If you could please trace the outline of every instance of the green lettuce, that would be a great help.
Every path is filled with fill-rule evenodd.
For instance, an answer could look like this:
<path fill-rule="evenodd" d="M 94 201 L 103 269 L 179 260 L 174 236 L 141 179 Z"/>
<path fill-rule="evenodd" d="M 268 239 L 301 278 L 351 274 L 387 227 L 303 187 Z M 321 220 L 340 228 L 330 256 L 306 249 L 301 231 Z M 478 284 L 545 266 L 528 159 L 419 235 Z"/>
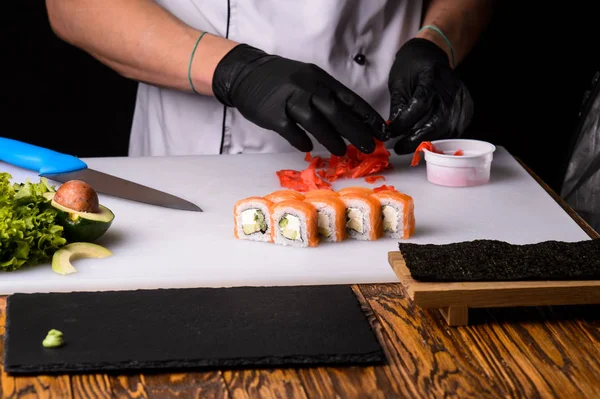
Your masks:
<path fill-rule="evenodd" d="M 24 183 L 10 183 L 11 175 L 7 173 L 0 173 L 0 271 L 13 271 L 27 265 L 35 265 L 49 260 L 57 249 L 66 244 L 66 240 L 63 236 L 63 227 L 57 223 L 57 210 L 50 206 L 50 200 L 43 194 L 55 192 L 54 186 L 49 185 L 48 180 L 42 177 L 39 183 L 31 183 L 28 178 Z"/>

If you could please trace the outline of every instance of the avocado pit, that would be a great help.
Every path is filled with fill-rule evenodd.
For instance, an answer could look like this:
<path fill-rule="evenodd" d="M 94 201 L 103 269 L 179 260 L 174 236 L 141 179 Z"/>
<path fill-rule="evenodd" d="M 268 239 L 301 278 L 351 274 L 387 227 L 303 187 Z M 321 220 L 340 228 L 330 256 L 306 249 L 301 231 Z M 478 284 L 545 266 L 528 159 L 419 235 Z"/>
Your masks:
<path fill-rule="evenodd" d="M 62 184 L 56 192 L 54 199 L 55 202 L 65 207 L 78 212 L 99 213 L 99 200 L 96 191 L 88 184 L 79 180 L 72 180 Z"/>

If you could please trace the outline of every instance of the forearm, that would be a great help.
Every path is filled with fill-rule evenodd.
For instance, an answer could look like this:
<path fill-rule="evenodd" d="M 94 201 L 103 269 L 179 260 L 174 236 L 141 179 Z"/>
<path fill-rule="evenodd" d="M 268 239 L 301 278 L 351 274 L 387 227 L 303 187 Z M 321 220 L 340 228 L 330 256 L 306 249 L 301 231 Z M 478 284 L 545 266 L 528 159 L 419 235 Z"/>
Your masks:
<path fill-rule="evenodd" d="M 67 42 L 87 52 L 125 77 L 155 85 L 187 91 L 191 91 L 188 76 L 188 67 L 193 48 L 201 32 L 185 24 L 152 0 L 46 0 L 50 24 L 57 35 Z M 201 94 L 212 95 L 212 77 L 217 64 L 226 53 L 238 43 L 207 33 L 199 43 L 192 64 L 191 74 L 195 89 Z"/>
<path fill-rule="evenodd" d="M 452 44 L 455 54 L 456 65 L 458 65 L 471 50 L 488 24 L 493 11 L 494 0 L 430 0 L 425 2 L 423 25 L 433 25 L 440 29 Z M 416 35 L 430 40 L 437 44 L 451 56 L 450 48 L 441 36 L 436 32 L 430 29 L 424 29 Z"/>

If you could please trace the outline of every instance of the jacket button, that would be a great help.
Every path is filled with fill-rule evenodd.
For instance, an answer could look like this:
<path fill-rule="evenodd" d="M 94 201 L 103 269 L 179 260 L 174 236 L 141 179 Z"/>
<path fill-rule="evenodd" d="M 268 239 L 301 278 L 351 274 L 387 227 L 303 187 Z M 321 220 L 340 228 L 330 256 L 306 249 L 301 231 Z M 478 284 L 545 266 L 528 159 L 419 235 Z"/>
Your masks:
<path fill-rule="evenodd" d="M 354 57 L 354 61 L 358 64 L 360 65 L 364 65 L 366 61 L 366 58 L 364 54 L 359 53 Z"/>

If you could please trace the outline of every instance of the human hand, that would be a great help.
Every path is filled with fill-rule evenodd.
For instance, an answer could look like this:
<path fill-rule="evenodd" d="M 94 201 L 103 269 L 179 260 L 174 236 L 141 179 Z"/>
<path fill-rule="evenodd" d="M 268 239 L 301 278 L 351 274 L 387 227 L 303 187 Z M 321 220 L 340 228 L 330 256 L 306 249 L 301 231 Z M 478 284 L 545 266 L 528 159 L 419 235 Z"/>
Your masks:
<path fill-rule="evenodd" d="M 413 153 L 420 142 L 461 136 L 472 117 L 474 105 L 468 89 L 451 68 L 446 52 L 431 41 L 421 38 L 413 38 L 405 43 L 397 53 L 389 75 L 388 86 L 391 96 L 390 119 L 388 131 L 391 138 L 400 138 L 393 149 L 397 154 Z"/>
<path fill-rule="evenodd" d="M 372 153 L 375 148 L 374 138 L 384 141 L 385 137 L 385 123 L 382 117 L 363 99 L 316 65 L 300 62 L 274 55 L 269 55 L 261 50 L 242 44 L 232 49 L 219 63 L 214 74 L 212 86 L 215 97 L 225 105 L 237 108 L 244 117 L 261 127 L 275 131 L 301 152 L 308 152 L 312 150 L 312 143 L 305 131 L 300 128 L 298 124 L 313 136 L 333 154 L 341 156 L 347 152 L 344 137 L 364 153 Z"/>

